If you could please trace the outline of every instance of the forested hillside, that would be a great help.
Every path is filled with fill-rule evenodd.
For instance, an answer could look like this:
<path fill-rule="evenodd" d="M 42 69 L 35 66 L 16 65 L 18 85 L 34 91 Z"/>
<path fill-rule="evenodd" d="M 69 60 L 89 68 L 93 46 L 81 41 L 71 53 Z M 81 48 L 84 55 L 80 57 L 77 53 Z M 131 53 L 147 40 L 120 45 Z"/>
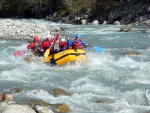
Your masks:
<path fill-rule="evenodd" d="M 96 19 L 102 23 L 105 19 L 106 20 L 110 21 L 110 23 L 117 20 L 121 20 L 122 17 L 120 16 L 128 16 L 127 12 L 128 13 L 130 13 L 132 16 L 135 12 L 137 16 L 139 16 L 137 12 L 137 7 L 140 8 L 144 8 L 139 11 L 141 11 L 140 16 L 143 16 L 148 14 L 150 10 L 150 0 L 102 0 L 0 0 L 0 18 L 44 18 L 49 19 L 53 21 L 59 21 L 66 22 L 66 20 L 68 20 L 67 22 L 73 22 L 77 16 L 78 17 L 86 18 L 88 22 L 90 22 L 94 20 L 92 19 Z M 115 18 L 111 18 L 110 16 L 115 16 L 113 15 L 114 11 L 120 11 Z M 131 9 L 133 5 L 138 5 L 138 6 L 132 9 Z M 125 14 L 126 15 L 118 14 L 121 12 Z M 143 5 L 147 3 L 147 6 Z M 134 10 L 136 11 L 134 12 L 131 11 Z M 130 9 L 128 12 L 125 10 L 129 10 Z M 122 19 L 122 20 L 126 20 L 124 19 Z"/>
<path fill-rule="evenodd" d="M 0 12 L 1 16 L 6 16 L 4 17 L 13 16 L 28 17 L 43 18 L 44 16 L 54 14 L 52 13 L 57 12 L 60 14 L 67 13 L 71 13 L 75 14 L 75 13 L 79 14 L 85 12 L 81 10 L 90 10 L 91 12 L 96 10 L 96 9 L 98 10 L 102 8 L 106 8 L 110 7 L 109 4 L 111 5 L 115 3 L 115 0 L 0 0 Z M 106 5 L 107 3 L 107 7 Z"/>

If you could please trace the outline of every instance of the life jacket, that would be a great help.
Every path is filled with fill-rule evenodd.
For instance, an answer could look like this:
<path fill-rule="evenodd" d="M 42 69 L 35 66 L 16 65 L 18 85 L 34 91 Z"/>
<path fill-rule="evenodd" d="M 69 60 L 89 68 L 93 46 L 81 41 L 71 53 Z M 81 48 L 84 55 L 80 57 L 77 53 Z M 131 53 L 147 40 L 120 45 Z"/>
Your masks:
<path fill-rule="evenodd" d="M 42 47 L 45 48 L 49 48 L 50 46 L 50 42 L 48 40 L 44 40 L 42 43 Z"/>
<path fill-rule="evenodd" d="M 67 42 L 66 41 L 64 42 L 59 42 L 59 47 L 60 51 L 62 51 L 68 49 Z"/>
<path fill-rule="evenodd" d="M 48 40 L 44 40 L 42 43 L 42 47 L 44 52 L 48 49 L 49 49 L 50 45 L 50 42 Z"/>
<path fill-rule="evenodd" d="M 81 41 L 74 40 L 72 47 L 74 49 L 83 49 L 82 41 L 80 40 Z"/>
<path fill-rule="evenodd" d="M 68 40 L 67 43 L 68 49 L 72 49 L 72 47 L 74 40 Z"/>
<path fill-rule="evenodd" d="M 34 47 L 35 45 L 32 41 L 28 46 L 27 44 L 27 48 L 30 49 Z"/>
<path fill-rule="evenodd" d="M 38 53 L 38 51 L 39 53 L 42 48 L 42 46 L 41 42 L 36 42 L 38 43 L 31 42 L 27 47 L 27 48 L 32 50 L 30 51 L 34 54 Z"/>
<path fill-rule="evenodd" d="M 56 37 L 52 39 L 49 40 L 49 39 L 44 40 L 42 43 L 42 47 L 44 51 L 44 54 L 46 50 L 49 49 L 50 49 L 50 52 L 53 52 L 54 48 L 54 45 L 55 43 L 58 39 L 60 35 L 61 34 L 57 33 Z M 52 42 L 53 42 L 53 43 L 52 44 Z M 50 48 L 50 46 L 51 46 L 51 47 Z"/>
<path fill-rule="evenodd" d="M 41 46 L 41 42 L 36 43 L 32 42 L 26 47 L 29 49 L 33 50 L 37 49 L 41 49 L 42 45 Z"/>
<path fill-rule="evenodd" d="M 39 43 L 33 43 L 35 44 L 33 48 L 33 49 L 40 50 L 42 49 L 42 45 L 41 42 L 37 42 Z"/>
<path fill-rule="evenodd" d="M 52 40 L 49 40 L 47 39 L 42 42 L 42 47 L 44 51 L 45 53 L 45 51 L 50 48 L 50 49 L 51 53 L 52 52 L 54 48 L 54 44 L 53 44 L 52 43 Z M 50 47 L 50 45 L 51 47 L 51 49 Z M 52 45 L 52 46 L 51 45 L 51 43 Z"/>

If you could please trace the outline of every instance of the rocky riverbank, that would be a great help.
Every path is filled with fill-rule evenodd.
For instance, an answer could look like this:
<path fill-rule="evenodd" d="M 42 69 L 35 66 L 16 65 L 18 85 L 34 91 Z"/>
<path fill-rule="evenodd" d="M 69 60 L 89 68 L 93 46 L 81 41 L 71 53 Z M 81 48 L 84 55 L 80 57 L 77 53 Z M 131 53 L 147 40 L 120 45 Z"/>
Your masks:
<path fill-rule="evenodd" d="M 64 112 L 66 113 L 71 111 L 70 107 L 65 103 L 58 103 L 54 104 L 48 103 L 43 100 L 36 100 L 38 99 L 31 100 L 28 102 L 18 102 L 14 100 L 13 95 L 14 94 L 21 93 L 25 91 L 24 89 L 20 88 L 14 88 L 16 89 L 12 89 L 9 93 L 0 92 L 0 113 L 64 113 Z M 72 94 L 61 89 L 54 89 L 50 92 L 55 96 L 59 96 L 62 95 L 67 96 L 71 96 Z"/>
<path fill-rule="evenodd" d="M 150 29 L 150 1 L 148 0 L 141 0 L 143 1 L 137 0 L 128 0 L 126 1 L 122 1 L 118 2 L 112 7 L 107 8 L 102 10 L 99 10 L 92 14 L 91 14 L 87 11 L 82 15 L 78 16 L 80 15 L 75 14 L 74 16 L 68 15 L 63 15 L 63 16 L 55 14 L 56 15 L 51 15 L 46 17 L 46 19 L 57 22 L 61 22 L 75 24 L 92 24 L 96 25 L 101 24 L 110 24 L 125 25 L 130 24 L 145 25 L 149 27 Z"/>
<path fill-rule="evenodd" d="M 22 20 L 18 21 L 18 20 L 7 19 L 3 19 L 1 20 L 0 21 L 0 39 L 15 40 L 26 40 L 30 41 L 34 39 L 32 38 L 37 35 L 42 39 L 40 40 L 44 40 L 48 34 L 51 34 L 53 37 L 56 33 L 56 32 L 61 30 L 62 29 L 58 27 L 56 28 L 52 26 L 39 24 L 34 23 L 30 21 Z"/>
<path fill-rule="evenodd" d="M 40 24 L 39 22 L 36 23 L 34 22 L 39 20 L 35 20 L 31 21 L 30 19 L 28 20 L 21 20 L 21 18 L 18 22 L 18 20 L 8 19 L 1 19 L 0 22 L 0 39 L 15 40 L 26 40 L 30 42 L 31 41 L 33 41 L 33 37 L 37 35 L 40 37 L 41 41 L 45 39 L 48 34 L 52 34 L 50 35 L 55 36 L 55 35 L 57 31 L 66 30 L 61 27 L 56 27 L 49 25 L 44 24 Z M 135 24 L 132 24 L 126 25 L 120 28 L 120 32 L 129 32 L 132 28 L 133 27 L 138 25 L 134 23 Z M 145 25 L 143 26 L 149 27 L 144 31 L 140 31 L 143 32 L 150 32 L 149 25 L 150 27 L 150 20 L 146 21 L 142 21 L 140 25 Z M 64 34 L 60 35 L 63 36 L 63 35 Z"/>

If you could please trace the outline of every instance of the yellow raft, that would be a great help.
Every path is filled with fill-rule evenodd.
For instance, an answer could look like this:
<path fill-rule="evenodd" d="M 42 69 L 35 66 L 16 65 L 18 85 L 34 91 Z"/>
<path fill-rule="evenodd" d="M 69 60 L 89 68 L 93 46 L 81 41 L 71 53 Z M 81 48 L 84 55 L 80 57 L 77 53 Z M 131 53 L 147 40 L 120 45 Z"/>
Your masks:
<path fill-rule="evenodd" d="M 72 63 L 77 61 L 82 62 L 86 61 L 87 57 L 86 59 L 86 54 L 84 50 L 82 49 L 67 49 L 69 50 L 62 51 L 49 56 L 48 57 L 44 59 L 44 63 L 57 64 L 55 65 L 61 66 L 68 63 Z"/>

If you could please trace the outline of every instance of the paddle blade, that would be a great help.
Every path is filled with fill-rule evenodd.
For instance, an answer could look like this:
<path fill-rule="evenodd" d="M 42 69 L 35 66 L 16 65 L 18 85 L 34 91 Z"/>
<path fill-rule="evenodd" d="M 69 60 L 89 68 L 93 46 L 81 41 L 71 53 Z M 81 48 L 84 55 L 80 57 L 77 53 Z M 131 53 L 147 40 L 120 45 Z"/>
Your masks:
<path fill-rule="evenodd" d="M 22 51 L 16 51 L 18 52 L 14 52 L 13 54 L 15 57 L 20 56 L 21 56 L 26 52 Z"/>
<path fill-rule="evenodd" d="M 49 56 L 50 50 L 51 49 L 47 49 L 44 54 L 44 57 L 47 58 Z"/>
<path fill-rule="evenodd" d="M 103 48 L 95 46 L 93 46 L 93 49 L 98 52 L 101 53 L 103 52 Z"/>
<path fill-rule="evenodd" d="M 29 56 L 27 56 L 23 59 L 27 62 L 31 62 L 32 60 L 32 56 L 30 54 Z"/>

